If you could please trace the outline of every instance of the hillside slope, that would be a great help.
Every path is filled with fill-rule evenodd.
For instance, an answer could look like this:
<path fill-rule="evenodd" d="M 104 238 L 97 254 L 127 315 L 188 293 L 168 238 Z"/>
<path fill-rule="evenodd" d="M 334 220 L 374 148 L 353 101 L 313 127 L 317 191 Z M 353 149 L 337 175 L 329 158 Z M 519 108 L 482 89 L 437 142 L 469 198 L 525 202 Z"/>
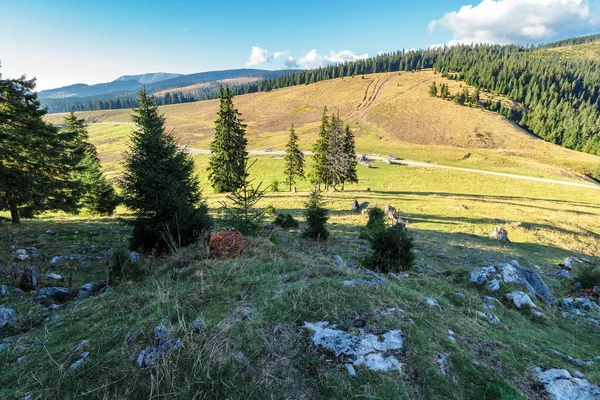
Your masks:
<path fill-rule="evenodd" d="M 498 114 L 479 109 L 464 107 L 428 95 L 428 85 L 433 81 L 448 83 L 452 93 L 458 92 L 465 83 L 446 80 L 429 70 L 411 73 L 390 73 L 366 75 L 363 80 L 359 77 L 329 80 L 313 84 L 290 87 L 264 93 L 256 93 L 235 97 L 235 103 L 248 125 L 249 148 L 254 149 L 269 147 L 282 149 L 287 139 L 287 130 L 291 124 L 295 126 L 304 149 L 309 151 L 316 138 L 317 126 L 324 106 L 337 113 L 349 124 L 357 135 L 357 151 L 394 155 L 413 160 L 538 176 L 577 180 L 600 164 L 600 158 L 560 147 L 536 138 Z M 207 148 L 212 138 L 218 101 L 213 100 L 160 107 L 167 118 L 167 125 L 184 144 L 197 148 Z M 105 110 L 77 113 L 91 124 L 92 141 L 101 136 L 103 140 L 95 142 L 106 160 L 117 161 L 131 126 L 121 124 L 130 123 L 130 110 Z M 53 114 L 46 118 L 53 123 L 60 123 L 65 114 Z"/>

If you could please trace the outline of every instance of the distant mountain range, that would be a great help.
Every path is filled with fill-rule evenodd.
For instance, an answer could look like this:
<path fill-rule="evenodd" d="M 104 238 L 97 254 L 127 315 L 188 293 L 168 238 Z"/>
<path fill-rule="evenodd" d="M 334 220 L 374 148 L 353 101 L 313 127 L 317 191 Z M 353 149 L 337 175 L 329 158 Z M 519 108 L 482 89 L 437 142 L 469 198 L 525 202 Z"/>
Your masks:
<path fill-rule="evenodd" d="M 54 89 L 44 90 L 37 94 L 43 106 L 48 108 L 50 113 L 72 110 L 81 111 L 79 110 L 105 108 L 103 104 L 97 102 L 104 102 L 112 108 L 112 103 L 117 108 L 130 106 L 131 101 L 142 86 L 151 94 L 155 93 L 159 96 L 163 96 L 167 92 L 185 92 L 185 98 L 181 97 L 177 102 L 181 102 L 197 100 L 210 95 L 216 89 L 218 82 L 226 80 L 230 86 L 242 85 L 244 80 L 239 78 L 250 78 L 245 81 L 255 81 L 259 79 L 272 78 L 295 72 L 297 70 L 285 70 L 273 71 L 257 69 L 233 69 L 235 70 L 212 71 L 189 74 L 166 73 L 162 72 L 136 75 L 124 75 L 110 82 L 90 85 L 81 83 Z M 190 87 L 199 84 L 204 84 L 196 88 Z"/>

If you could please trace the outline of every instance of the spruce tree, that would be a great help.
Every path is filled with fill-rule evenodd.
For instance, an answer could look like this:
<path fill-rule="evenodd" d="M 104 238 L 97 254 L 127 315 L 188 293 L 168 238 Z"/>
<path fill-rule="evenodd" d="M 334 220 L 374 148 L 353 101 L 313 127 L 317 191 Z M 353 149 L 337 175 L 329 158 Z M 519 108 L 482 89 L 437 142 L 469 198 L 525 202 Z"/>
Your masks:
<path fill-rule="evenodd" d="M 302 237 L 319 240 L 327 240 L 329 233 L 325 225 L 329 217 L 328 210 L 323 207 L 321 195 L 316 191 L 312 191 L 306 205 L 305 203 L 306 208 L 305 213 L 307 225 L 302 234 Z"/>
<path fill-rule="evenodd" d="M 41 109 L 35 90 L 35 79 L 28 80 L 23 77 L 16 79 L 4 79 L 0 77 L 0 210 L 10 210 L 12 223 L 20 223 L 21 217 L 30 218 L 40 213 L 51 210 L 61 210 L 67 212 L 77 212 L 81 192 L 77 177 L 77 167 L 83 156 L 83 150 L 78 144 L 78 138 L 70 132 L 61 133 L 52 125 L 45 122 L 43 118 L 46 113 L 45 109 Z"/>
<path fill-rule="evenodd" d="M 132 118 L 137 127 L 133 132 L 124 163 L 124 175 L 122 181 L 122 186 L 125 204 L 135 213 L 134 229 L 131 247 L 137 249 L 163 251 L 192 243 L 199 238 L 202 233 L 210 227 L 211 222 L 206 205 L 202 198 L 198 178 L 194 173 L 194 162 L 190 155 L 180 148 L 176 139 L 165 130 L 165 117 L 158 114 L 158 109 L 143 88 L 139 93 L 139 108 L 134 110 Z"/>
<path fill-rule="evenodd" d="M 83 119 L 78 119 L 72 111 L 64 120 L 62 130 L 63 133 L 70 133 L 77 138 L 77 142 L 84 150 L 84 154 L 78 166 L 79 173 L 78 177 L 82 188 L 81 205 L 92 212 L 107 215 L 111 215 L 120 201 L 112 185 L 106 179 L 103 173 L 97 151 L 94 145 L 89 142 L 87 128 Z"/>
<path fill-rule="evenodd" d="M 330 126 L 329 119 L 327 115 L 327 108 L 325 105 L 323 112 L 319 129 L 317 141 L 313 146 L 313 170 L 311 173 L 311 183 L 318 187 L 319 192 L 321 189 L 321 184 L 327 184 L 327 165 L 328 161 L 327 156 L 328 156 L 327 151 L 328 147 Z"/>
<path fill-rule="evenodd" d="M 345 172 L 343 176 L 342 183 L 342 191 L 345 187 L 345 182 L 354 183 L 358 183 L 357 167 L 358 163 L 356 156 L 355 147 L 355 139 L 349 125 L 346 125 L 345 130 L 344 140 L 343 140 L 345 163 Z"/>
<path fill-rule="evenodd" d="M 221 84 L 219 91 L 220 106 L 218 114 L 218 118 L 215 122 L 215 134 L 214 139 L 210 146 L 211 154 L 209 161 L 209 179 L 213 188 L 217 193 L 224 192 L 232 192 L 239 188 L 246 178 L 245 174 L 248 154 L 246 150 L 247 140 L 245 137 L 245 130 L 246 126 L 240 118 L 240 114 L 233 104 L 231 91 L 227 85 L 225 90 Z"/>
<path fill-rule="evenodd" d="M 330 119 L 328 139 L 326 151 L 325 178 L 326 189 L 328 189 L 331 184 L 333 191 L 337 191 L 337 185 L 344 181 L 345 176 L 347 172 L 347 156 L 346 158 L 344 143 L 345 137 L 341 119 L 333 113 Z"/>
<path fill-rule="evenodd" d="M 437 95 L 437 86 L 435 80 L 430 86 L 429 93 L 431 97 L 436 97 Z"/>
<path fill-rule="evenodd" d="M 471 98 L 471 102 L 473 106 L 477 107 L 479 106 L 480 98 L 480 91 L 478 87 L 476 87 Z"/>
<path fill-rule="evenodd" d="M 288 142 L 286 146 L 285 164 L 286 164 L 285 174 L 286 178 L 286 183 L 288 183 L 290 192 L 292 190 L 292 186 L 295 184 L 297 179 L 304 178 L 304 156 L 298 145 L 298 137 L 292 124 L 290 129 L 290 133 Z"/>

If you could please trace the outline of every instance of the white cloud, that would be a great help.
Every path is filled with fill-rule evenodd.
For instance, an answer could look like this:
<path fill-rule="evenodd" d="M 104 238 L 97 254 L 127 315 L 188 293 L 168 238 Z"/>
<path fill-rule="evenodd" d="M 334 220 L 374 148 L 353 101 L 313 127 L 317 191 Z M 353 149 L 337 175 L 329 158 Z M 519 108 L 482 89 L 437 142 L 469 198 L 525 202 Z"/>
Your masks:
<path fill-rule="evenodd" d="M 298 62 L 299 67 L 307 69 L 321 67 L 328 65 L 346 62 L 347 61 L 354 61 L 368 58 L 368 54 L 357 55 L 353 51 L 347 50 L 343 50 L 338 52 L 332 51 L 327 55 L 322 55 L 318 53 L 316 49 L 312 49 L 301 58 Z"/>
<path fill-rule="evenodd" d="M 285 57 L 285 56 L 289 55 L 289 51 L 286 51 L 282 52 L 274 52 L 273 57 L 273 59 L 277 59 L 281 57 Z"/>
<path fill-rule="evenodd" d="M 257 46 L 253 46 L 249 58 L 248 62 L 245 63 L 245 66 L 248 67 L 255 66 L 269 62 L 267 50 L 261 48 Z"/>
<path fill-rule="evenodd" d="M 291 69 L 298 68 L 299 65 L 298 64 L 295 58 L 291 56 L 287 56 L 289 57 L 284 61 L 284 65 L 288 68 Z"/>
<path fill-rule="evenodd" d="M 496 43 L 500 44 L 517 43 L 527 43 L 549 41 L 560 36 L 566 36 L 587 33 L 598 25 L 599 19 L 590 13 L 589 0 L 484 0 L 475 6 L 469 5 L 461 7 L 460 10 L 447 13 L 441 18 L 430 22 L 429 27 L 431 31 L 439 29 L 452 32 L 453 38 L 448 44 L 467 43 Z"/>

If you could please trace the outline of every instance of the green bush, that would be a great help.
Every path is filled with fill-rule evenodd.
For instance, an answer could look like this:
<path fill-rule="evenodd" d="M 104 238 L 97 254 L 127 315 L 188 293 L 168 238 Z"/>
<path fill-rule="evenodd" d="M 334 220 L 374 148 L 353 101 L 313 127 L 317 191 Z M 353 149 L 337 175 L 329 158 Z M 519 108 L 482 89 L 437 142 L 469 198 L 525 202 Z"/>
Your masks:
<path fill-rule="evenodd" d="M 277 214 L 276 210 L 273 205 L 269 205 L 265 207 L 264 212 L 267 215 L 275 215 Z"/>
<path fill-rule="evenodd" d="M 307 226 L 301 235 L 305 238 L 320 240 L 325 240 L 328 238 L 329 234 L 325 226 L 326 223 L 329 218 L 328 210 L 322 207 L 322 200 L 321 196 L 317 191 L 312 191 L 306 204 L 305 217 L 306 215 Z"/>
<path fill-rule="evenodd" d="M 279 182 L 276 178 L 275 180 L 273 180 L 271 184 L 270 189 L 273 192 L 279 192 Z"/>
<path fill-rule="evenodd" d="M 143 266 L 135 254 L 125 249 L 119 249 L 114 251 L 109 262 L 109 267 L 108 276 L 109 284 L 113 284 L 121 280 L 140 280 L 144 275 L 145 271 Z"/>
<path fill-rule="evenodd" d="M 391 227 L 384 227 L 370 231 L 368 239 L 372 252 L 365 258 L 364 262 L 367 267 L 382 272 L 396 272 L 408 270 L 412 265 L 414 261 L 414 255 L 411 251 L 413 247 L 413 241 L 402 225 L 398 225 Z"/>
<path fill-rule="evenodd" d="M 579 282 L 584 289 L 592 289 L 596 286 L 600 286 L 600 268 L 597 262 L 593 264 L 586 264 L 577 269 L 574 275 L 574 282 Z"/>
<path fill-rule="evenodd" d="M 298 227 L 299 225 L 298 221 L 295 220 L 291 214 L 285 214 L 279 213 L 273 223 L 273 225 L 280 227 L 284 229 L 293 229 Z"/>
<path fill-rule="evenodd" d="M 372 232 L 376 231 L 380 229 L 385 228 L 385 220 L 386 216 L 383 210 L 379 208 L 371 208 L 368 212 L 368 221 L 365 227 L 362 228 L 359 237 L 362 239 L 368 239 Z"/>

